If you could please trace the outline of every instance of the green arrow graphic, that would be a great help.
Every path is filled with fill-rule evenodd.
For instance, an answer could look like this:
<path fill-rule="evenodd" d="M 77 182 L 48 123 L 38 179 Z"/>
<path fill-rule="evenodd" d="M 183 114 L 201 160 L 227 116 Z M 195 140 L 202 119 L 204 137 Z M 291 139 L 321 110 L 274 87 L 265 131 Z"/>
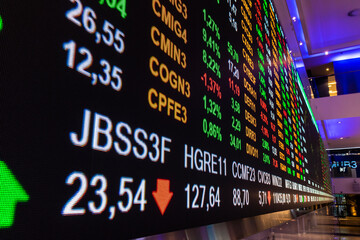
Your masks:
<path fill-rule="evenodd" d="M 17 202 L 27 202 L 29 199 L 29 197 L 23 188 L 20 184 L 7 166 L 4 162 L 0 160 L 0 228 L 8 228 L 12 226 L 14 221 L 14 218 L 16 207 Z"/>
<path fill-rule="evenodd" d="M 3 28 L 3 21 L 1 17 L 1 14 L 0 16 L 0 32 Z"/>

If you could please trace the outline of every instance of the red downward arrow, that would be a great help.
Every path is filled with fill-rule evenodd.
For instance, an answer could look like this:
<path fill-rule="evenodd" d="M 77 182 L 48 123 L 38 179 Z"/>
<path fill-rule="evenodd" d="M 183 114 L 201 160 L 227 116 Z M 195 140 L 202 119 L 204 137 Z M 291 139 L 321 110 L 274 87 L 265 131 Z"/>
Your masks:
<path fill-rule="evenodd" d="M 267 196 L 269 207 L 271 204 L 271 193 L 269 190 Z"/>
<path fill-rule="evenodd" d="M 164 213 L 173 195 L 173 192 L 170 192 L 170 180 L 164 179 L 157 179 L 157 190 L 152 192 L 152 194 L 155 200 L 162 215 L 164 215 Z"/>

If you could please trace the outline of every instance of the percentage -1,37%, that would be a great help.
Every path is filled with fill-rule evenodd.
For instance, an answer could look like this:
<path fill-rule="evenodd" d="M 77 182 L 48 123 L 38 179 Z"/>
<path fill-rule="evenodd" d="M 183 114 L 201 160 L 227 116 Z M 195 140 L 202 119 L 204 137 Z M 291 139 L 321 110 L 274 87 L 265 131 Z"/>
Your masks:
<path fill-rule="evenodd" d="M 207 76 L 207 73 L 205 73 L 201 76 L 201 79 L 204 83 L 204 85 L 207 91 L 214 93 L 220 100 L 222 96 L 221 91 L 220 85 L 214 80 L 210 77 Z"/>

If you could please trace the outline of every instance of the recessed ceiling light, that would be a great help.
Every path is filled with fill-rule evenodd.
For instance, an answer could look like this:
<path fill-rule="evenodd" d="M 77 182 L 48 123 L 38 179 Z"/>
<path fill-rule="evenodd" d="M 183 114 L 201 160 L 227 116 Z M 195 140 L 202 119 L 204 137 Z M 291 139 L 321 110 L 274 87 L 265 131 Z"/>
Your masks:
<path fill-rule="evenodd" d="M 326 67 L 326 71 L 329 71 L 331 69 L 327 68 Z"/>
<path fill-rule="evenodd" d="M 301 46 L 304 44 L 300 41 L 299 44 Z"/>
<path fill-rule="evenodd" d="M 343 122 L 339 121 L 336 123 L 340 124 Z"/>
<path fill-rule="evenodd" d="M 328 55 L 330 53 L 327 51 L 325 51 L 325 55 Z"/>
<path fill-rule="evenodd" d="M 296 22 L 297 18 L 295 16 L 293 17 L 292 18 L 293 22 Z"/>
<path fill-rule="evenodd" d="M 345 137 L 340 137 L 341 140 L 345 139 L 343 138 Z"/>
<path fill-rule="evenodd" d="M 353 17 L 360 16 L 360 9 L 354 9 L 348 12 L 348 16 Z"/>

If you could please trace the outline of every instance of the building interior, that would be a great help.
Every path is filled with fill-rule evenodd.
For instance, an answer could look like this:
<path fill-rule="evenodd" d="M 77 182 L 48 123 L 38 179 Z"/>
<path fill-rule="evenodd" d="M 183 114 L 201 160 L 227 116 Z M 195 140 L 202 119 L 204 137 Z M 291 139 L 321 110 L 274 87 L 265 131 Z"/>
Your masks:
<path fill-rule="evenodd" d="M 360 2 L 351 0 L 274 0 L 275 7 L 286 36 L 287 41 L 315 117 L 318 129 L 326 148 L 329 157 L 334 198 L 334 205 L 318 209 L 298 209 L 294 211 L 277 213 L 209 226 L 156 236 L 143 238 L 148 240 L 157 239 L 186 239 L 328 239 L 360 239 L 360 102 L 360 27 Z"/>
<path fill-rule="evenodd" d="M 119 0 L 85 0 L 49 1 L 0 2 L 0 51 L 2 59 L 0 77 L 0 239 L 126 239 L 149 240 L 324 240 L 360 240 L 360 0 L 211 0 L 206 1 L 166 0 L 133 1 Z"/>

